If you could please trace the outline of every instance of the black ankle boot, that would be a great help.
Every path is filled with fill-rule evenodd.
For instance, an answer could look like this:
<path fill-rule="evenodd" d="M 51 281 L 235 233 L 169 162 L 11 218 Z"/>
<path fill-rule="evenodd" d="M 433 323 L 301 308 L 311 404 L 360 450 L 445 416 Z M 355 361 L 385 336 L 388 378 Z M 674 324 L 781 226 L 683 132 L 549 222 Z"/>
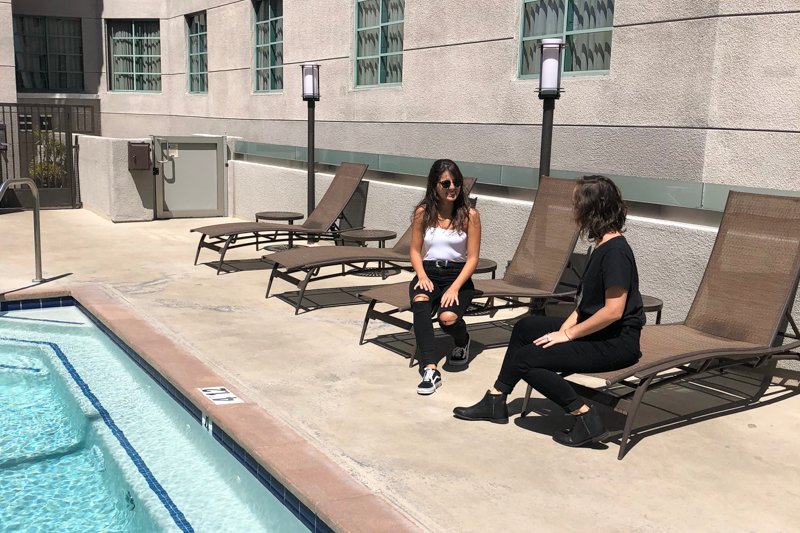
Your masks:
<path fill-rule="evenodd" d="M 453 411 L 455 417 L 460 419 L 478 421 L 489 421 L 495 423 L 508 424 L 508 410 L 506 402 L 507 394 L 493 395 L 488 391 L 481 401 L 470 407 L 456 407 Z"/>
<path fill-rule="evenodd" d="M 575 420 L 573 428 L 565 432 L 558 432 L 553 436 L 553 440 L 565 446 L 576 447 L 582 446 L 591 442 L 598 442 L 608 437 L 609 433 L 598 413 L 595 407 L 591 406 L 587 412 L 579 415 L 573 415 Z"/>

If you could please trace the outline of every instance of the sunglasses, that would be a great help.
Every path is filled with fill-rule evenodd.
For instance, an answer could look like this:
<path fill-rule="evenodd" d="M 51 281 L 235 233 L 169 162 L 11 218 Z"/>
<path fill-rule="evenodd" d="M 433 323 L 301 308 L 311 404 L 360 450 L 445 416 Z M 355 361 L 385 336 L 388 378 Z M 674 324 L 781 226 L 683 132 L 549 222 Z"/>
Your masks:
<path fill-rule="evenodd" d="M 445 189 L 449 189 L 452 183 L 457 188 L 461 187 L 464 181 L 460 180 L 453 180 L 452 182 L 449 180 L 446 180 L 438 182 L 439 185 Z"/>

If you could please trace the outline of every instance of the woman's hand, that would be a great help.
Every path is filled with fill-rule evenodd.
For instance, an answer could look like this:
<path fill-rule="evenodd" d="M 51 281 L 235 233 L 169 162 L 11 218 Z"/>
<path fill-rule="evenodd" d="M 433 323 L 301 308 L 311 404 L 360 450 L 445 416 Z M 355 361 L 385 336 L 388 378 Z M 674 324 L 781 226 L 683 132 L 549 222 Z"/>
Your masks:
<path fill-rule="evenodd" d="M 547 348 L 554 345 L 571 341 L 567 335 L 564 331 L 558 331 L 556 332 L 552 332 L 541 337 L 535 340 L 534 344 L 538 346 L 542 346 L 546 349 Z"/>
<path fill-rule="evenodd" d="M 430 279 L 426 277 L 422 278 L 419 278 L 414 288 L 414 289 L 421 288 L 427 292 L 433 292 L 434 286 Z"/>
<path fill-rule="evenodd" d="M 440 307 L 443 308 L 450 307 L 454 302 L 457 306 L 459 304 L 458 295 L 458 290 L 451 286 L 443 295 L 441 299 L 441 303 Z"/>

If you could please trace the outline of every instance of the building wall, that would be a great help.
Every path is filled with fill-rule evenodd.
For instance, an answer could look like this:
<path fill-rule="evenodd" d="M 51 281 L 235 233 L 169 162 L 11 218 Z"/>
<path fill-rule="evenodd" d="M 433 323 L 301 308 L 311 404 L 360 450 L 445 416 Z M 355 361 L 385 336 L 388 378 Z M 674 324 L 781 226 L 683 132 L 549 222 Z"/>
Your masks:
<path fill-rule="evenodd" d="M 427 158 L 449 157 L 462 161 L 538 167 L 541 106 L 536 94 L 536 80 L 517 80 L 521 0 L 475 0 L 467 10 L 460 0 L 406 3 L 403 86 L 355 89 L 353 82 L 355 0 L 284 0 L 285 91 L 275 94 L 254 94 L 253 8 L 250 0 L 173 0 L 169 2 L 107 0 L 73 3 L 31 0 L 14 0 L 14 13 L 70 13 L 84 17 L 87 82 L 102 71 L 99 81 L 87 83 L 87 89 L 95 85 L 102 101 L 104 135 L 125 137 L 147 135 L 228 134 L 252 141 L 304 146 L 306 108 L 300 97 L 299 63 L 313 59 L 321 63 L 322 99 L 317 105 L 317 147 Z M 792 170 L 800 164 L 800 55 L 788 52 L 800 36 L 800 11 L 795 0 L 717 0 L 701 2 L 657 0 L 617 0 L 611 66 L 609 75 L 564 78 L 565 92 L 556 109 L 552 167 L 556 169 L 756 187 L 800 190 Z M 158 94 L 108 92 L 101 52 L 106 55 L 103 18 L 157 18 L 161 19 L 163 90 Z M 208 10 L 209 94 L 188 94 L 185 14 Z"/>
<path fill-rule="evenodd" d="M 153 177 L 150 170 L 128 171 L 128 141 L 149 141 L 149 139 L 121 139 L 81 135 L 77 137 L 80 150 L 78 165 L 81 201 L 85 207 L 114 222 L 147 221 L 153 220 L 155 203 Z"/>
<path fill-rule="evenodd" d="M 16 101 L 16 86 L 14 66 L 14 49 L 13 42 L 12 9 L 11 0 L 0 0 L 0 103 L 8 103 Z"/>

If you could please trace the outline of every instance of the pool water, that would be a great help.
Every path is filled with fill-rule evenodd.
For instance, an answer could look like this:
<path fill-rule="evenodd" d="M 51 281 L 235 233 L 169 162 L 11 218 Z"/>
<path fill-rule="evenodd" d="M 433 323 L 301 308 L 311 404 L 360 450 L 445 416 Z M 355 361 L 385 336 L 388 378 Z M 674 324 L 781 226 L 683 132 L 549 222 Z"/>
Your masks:
<path fill-rule="evenodd" d="M 0 532 L 156 532 L 160 531 L 203 532 L 308 532 L 307 528 L 156 383 L 77 307 L 0 312 Z"/>

